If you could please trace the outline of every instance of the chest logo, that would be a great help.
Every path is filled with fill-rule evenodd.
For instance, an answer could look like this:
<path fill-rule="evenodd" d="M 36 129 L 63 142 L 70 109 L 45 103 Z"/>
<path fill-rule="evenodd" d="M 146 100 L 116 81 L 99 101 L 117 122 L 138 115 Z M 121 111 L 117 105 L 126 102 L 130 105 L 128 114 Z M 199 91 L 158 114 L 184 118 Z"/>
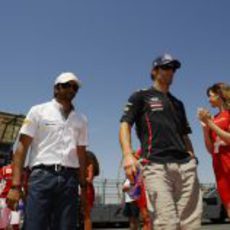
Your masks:
<path fill-rule="evenodd" d="M 151 109 L 151 111 L 162 111 L 163 109 L 163 102 L 157 97 L 152 97 L 148 102 L 149 105 Z"/>

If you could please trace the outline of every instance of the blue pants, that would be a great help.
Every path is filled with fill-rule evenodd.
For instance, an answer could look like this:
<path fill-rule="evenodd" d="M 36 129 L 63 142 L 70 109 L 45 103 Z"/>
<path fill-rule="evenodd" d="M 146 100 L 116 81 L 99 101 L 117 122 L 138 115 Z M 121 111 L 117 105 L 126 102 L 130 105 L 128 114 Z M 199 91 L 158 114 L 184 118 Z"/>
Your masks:
<path fill-rule="evenodd" d="M 78 181 L 77 170 L 64 170 L 57 172 L 51 170 L 36 168 L 32 172 L 29 178 L 28 187 L 28 194 L 26 203 L 26 207 L 24 227 L 25 230 L 75 230 L 77 225 L 78 197 Z"/>

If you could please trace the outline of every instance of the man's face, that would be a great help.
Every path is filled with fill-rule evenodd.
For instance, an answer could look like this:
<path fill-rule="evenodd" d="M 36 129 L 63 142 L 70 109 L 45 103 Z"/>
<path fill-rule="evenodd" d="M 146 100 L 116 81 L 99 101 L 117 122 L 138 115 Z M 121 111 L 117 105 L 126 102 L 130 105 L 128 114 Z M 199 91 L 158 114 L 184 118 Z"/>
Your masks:
<path fill-rule="evenodd" d="M 74 81 L 70 81 L 65 83 L 59 84 L 55 87 L 56 93 L 56 97 L 59 99 L 63 100 L 72 101 L 75 96 L 77 92 L 79 87 L 78 86 L 76 82 Z"/>
<path fill-rule="evenodd" d="M 158 68 L 153 70 L 154 80 L 157 81 L 162 84 L 167 85 L 168 85 L 168 86 L 172 84 L 174 74 L 176 70 L 170 66 L 160 66 L 162 67 L 158 67 Z"/>

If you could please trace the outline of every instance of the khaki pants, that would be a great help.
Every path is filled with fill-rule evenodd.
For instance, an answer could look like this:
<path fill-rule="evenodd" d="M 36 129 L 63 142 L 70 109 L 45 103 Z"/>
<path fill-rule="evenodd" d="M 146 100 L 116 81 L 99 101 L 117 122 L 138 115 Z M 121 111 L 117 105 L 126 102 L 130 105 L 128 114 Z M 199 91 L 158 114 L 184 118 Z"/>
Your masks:
<path fill-rule="evenodd" d="M 193 159 L 184 164 L 172 163 L 162 164 L 152 163 L 143 167 L 143 175 L 148 196 L 153 209 L 153 222 L 154 230 L 197 230 L 201 228 L 202 206 L 202 197 L 197 176 L 197 168 L 195 160 Z"/>

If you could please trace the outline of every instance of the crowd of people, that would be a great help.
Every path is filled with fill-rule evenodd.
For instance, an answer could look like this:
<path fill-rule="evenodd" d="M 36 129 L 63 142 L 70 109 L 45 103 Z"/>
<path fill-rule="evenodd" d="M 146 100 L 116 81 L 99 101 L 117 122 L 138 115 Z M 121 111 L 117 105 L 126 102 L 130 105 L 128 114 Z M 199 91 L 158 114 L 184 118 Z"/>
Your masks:
<path fill-rule="evenodd" d="M 70 71 L 59 75 L 54 82 L 53 97 L 51 101 L 33 106 L 29 111 L 23 123 L 19 133 L 19 137 L 12 164 L 2 168 L 0 175 L 1 179 L 6 181 L 5 189 L 1 191 L 0 224 L 0 229 L 6 229 L 10 225 L 15 229 L 19 229 L 21 213 L 18 209 L 20 202 L 24 203 L 24 213 L 23 230 L 75 230 L 79 216 L 78 201 L 81 205 L 81 211 L 84 217 L 84 230 L 92 230 L 92 224 L 90 214 L 94 203 L 95 195 L 93 184 L 94 177 L 99 175 L 99 164 L 95 155 L 87 149 L 88 143 L 88 128 L 86 116 L 75 110 L 72 102 L 81 87 L 81 83 L 78 77 Z M 198 159 L 195 154 L 189 135 L 192 131 L 187 118 L 183 102 L 170 93 L 170 89 L 175 73 L 181 66 L 181 62 L 170 55 L 166 54 L 156 58 L 153 62 L 151 73 L 151 79 L 153 83 L 149 88 L 136 91 L 129 98 L 120 121 L 119 138 L 123 155 L 123 164 L 126 177 L 123 187 L 125 196 L 124 215 L 128 217 L 130 222 L 130 230 L 138 229 L 138 221 L 141 216 L 143 230 L 196 230 L 201 229 L 202 206 L 202 199 L 197 172 Z M 214 116 L 205 108 L 199 108 L 197 114 L 203 131 L 205 145 L 212 158 L 218 191 L 230 218 L 230 86 L 226 83 L 217 83 L 207 89 L 207 94 L 211 106 L 218 109 L 218 113 Z M 136 152 L 133 148 L 131 137 L 132 128 L 135 123 L 137 137 L 140 142 L 140 150 Z"/>

